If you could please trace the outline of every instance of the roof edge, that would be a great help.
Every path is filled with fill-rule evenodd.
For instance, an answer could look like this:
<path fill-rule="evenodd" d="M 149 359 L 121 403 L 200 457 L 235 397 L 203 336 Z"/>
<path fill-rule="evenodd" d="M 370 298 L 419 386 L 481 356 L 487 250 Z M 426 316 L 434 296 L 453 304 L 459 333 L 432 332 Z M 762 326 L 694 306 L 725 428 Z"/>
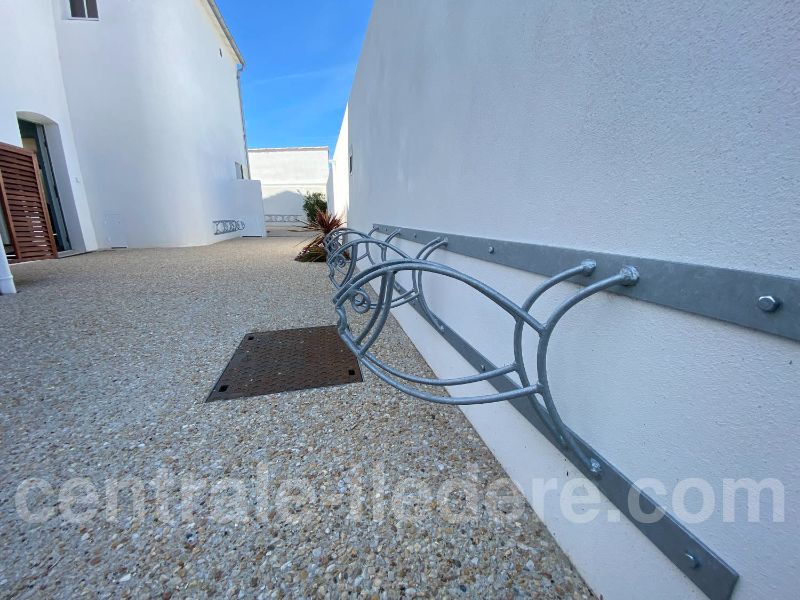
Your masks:
<path fill-rule="evenodd" d="M 310 147 L 289 147 L 267 148 L 248 148 L 247 151 L 250 152 L 275 152 L 298 151 L 329 151 L 329 146 L 312 146 Z"/>
<path fill-rule="evenodd" d="M 215 0 L 206 0 L 207 4 L 217 20 L 219 25 L 222 30 L 243 69 L 246 64 L 244 58 L 235 41 L 217 5 Z"/>

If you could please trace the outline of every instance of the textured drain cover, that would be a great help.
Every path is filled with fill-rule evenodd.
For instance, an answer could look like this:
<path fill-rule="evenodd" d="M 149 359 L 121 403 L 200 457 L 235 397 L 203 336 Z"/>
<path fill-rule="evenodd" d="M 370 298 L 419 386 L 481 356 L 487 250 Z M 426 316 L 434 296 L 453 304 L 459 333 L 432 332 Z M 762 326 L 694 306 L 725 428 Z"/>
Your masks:
<path fill-rule="evenodd" d="M 288 391 L 353 383 L 363 381 L 357 359 L 340 339 L 335 326 L 318 327 L 249 333 L 244 338 L 209 395 L 207 401 L 221 400 L 262 395 Z"/>

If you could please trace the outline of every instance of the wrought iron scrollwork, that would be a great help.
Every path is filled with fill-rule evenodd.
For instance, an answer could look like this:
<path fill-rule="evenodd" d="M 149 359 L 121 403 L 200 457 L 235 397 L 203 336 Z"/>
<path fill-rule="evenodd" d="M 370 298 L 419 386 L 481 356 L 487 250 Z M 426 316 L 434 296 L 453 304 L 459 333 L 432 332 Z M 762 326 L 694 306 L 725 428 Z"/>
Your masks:
<path fill-rule="evenodd" d="M 328 256 L 329 277 L 336 290 L 333 301 L 338 318 L 338 331 L 344 342 L 356 355 L 364 366 L 382 380 L 403 392 L 420 399 L 444 404 L 465 405 L 497 402 L 522 398 L 529 398 L 533 408 L 558 441 L 573 452 L 592 474 L 600 476 L 602 468 L 599 462 L 576 443 L 561 417 L 551 393 L 547 369 L 547 354 L 552 335 L 559 322 L 570 309 L 592 295 L 614 286 L 633 286 L 640 276 L 634 266 L 626 266 L 615 275 L 586 286 L 559 304 L 543 322 L 529 314 L 537 300 L 549 289 L 576 276 L 589 276 L 595 271 L 596 263 L 590 258 L 549 278 L 534 289 L 522 304 L 518 304 L 488 285 L 449 266 L 429 260 L 434 251 L 447 247 L 447 237 L 439 237 L 425 244 L 413 257 L 392 242 L 402 234 L 398 229 L 382 239 L 375 238 L 376 228 L 366 233 L 343 227 L 330 233 L 324 241 Z M 391 309 L 412 302 L 435 328 L 444 331 L 446 325 L 431 309 L 425 298 L 423 274 L 443 276 L 468 286 L 492 302 L 513 319 L 513 360 L 505 365 L 473 374 L 449 378 L 433 378 L 421 377 L 398 370 L 376 356 L 371 349 L 383 331 Z M 488 394 L 462 397 L 431 393 L 415 386 L 453 387 L 487 381 L 508 374 L 517 375 L 521 385 L 516 389 Z M 538 337 L 535 356 L 536 376 L 532 377 L 525 365 L 522 334 L 529 327 Z M 354 332 L 347 314 L 348 307 L 358 314 L 371 314 L 361 332 Z M 410 275 L 411 287 L 407 290 L 397 282 L 402 273 Z"/>

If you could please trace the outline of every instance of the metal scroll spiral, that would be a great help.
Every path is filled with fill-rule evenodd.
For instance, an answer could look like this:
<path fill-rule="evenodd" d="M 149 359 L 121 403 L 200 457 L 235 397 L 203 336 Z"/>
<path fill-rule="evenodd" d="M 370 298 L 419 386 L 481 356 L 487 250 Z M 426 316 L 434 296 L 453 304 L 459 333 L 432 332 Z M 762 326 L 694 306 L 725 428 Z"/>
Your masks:
<path fill-rule="evenodd" d="M 497 402 L 526 397 L 559 443 L 569 448 L 594 476 L 601 476 L 601 464 L 578 446 L 562 419 L 551 394 L 547 371 L 547 352 L 554 329 L 567 312 L 581 301 L 601 291 L 618 285 L 631 286 L 637 283 L 639 275 L 635 267 L 625 266 L 617 274 L 586 286 L 559 304 L 544 322 L 531 317 L 530 311 L 542 294 L 560 283 L 577 276 L 591 276 L 596 268 L 596 261 L 588 259 L 551 277 L 542 283 L 519 305 L 488 285 L 451 267 L 429 260 L 434 251 L 447 247 L 447 237 L 437 238 L 425 244 L 413 257 L 391 242 L 402 234 L 398 229 L 382 240 L 374 237 L 377 227 L 366 233 L 347 228 L 340 228 L 328 234 L 323 242 L 328 254 L 329 277 L 336 290 L 333 301 L 338 318 L 338 331 L 345 344 L 354 352 L 364 366 L 385 382 L 403 392 L 420 399 L 443 404 L 466 405 Z M 441 379 L 421 377 L 398 370 L 376 357 L 370 350 L 382 332 L 392 309 L 412 302 L 434 327 L 444 332 L 446 327 L 426 302 L 423 281 L 425 273 L 447 277 L 467 285 L 490 300 L 514 320 L 513 361 L 497 368 L 459 377 Z M 461 397 L 433 394 L 411 384 L 451 387 L 485 381 L 515 373 L 522 385 L 517 389 L 484 395 Z M 525 326 L 530 328 L 539 336 L 536 351 L 536 377 L 533 381 L 525 367 L 522 339 Z M 352 332 L 346 309 L 348 304 L 356 313 L 371 315 L 360 333 Z M 397 282 L 398 275 L 406 272 L 410 275 L 411 289 L 406 289 Z"/>

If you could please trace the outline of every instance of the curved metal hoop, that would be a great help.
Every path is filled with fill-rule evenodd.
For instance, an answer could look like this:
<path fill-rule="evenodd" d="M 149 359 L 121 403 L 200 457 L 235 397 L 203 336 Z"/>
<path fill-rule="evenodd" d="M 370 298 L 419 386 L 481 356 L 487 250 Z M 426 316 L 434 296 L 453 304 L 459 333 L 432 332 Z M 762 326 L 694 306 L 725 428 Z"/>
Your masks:
<path fill-rule="evenodd" d="M 422 247 L 414 258 L 391 242 L 402 234 L 398 229 L 382 240 L 374 238 L 375 228 L 368 233 L 342 228 L 329 233 L 323 242 L 328 252 L 329 278 L 337 290 L 333 299 L 338 319 L 339 334 L 365 367 L 386 383 L 405 393 L 420 399 L 443 404 L 466 405 L 497 402 L 526 397 L 542 420 L 561 444 L 573 451 L 590 472 L 599 477 L 602 473 L 599 461 L 588 455 L 576 442 L 562 419 L 552 396 L 547 371 L 547 354 L 551 337 L 556 326 L 571 308 L 592 295 L 616 285 L 634 286 L 640 276 L 633 266 L 623 267 L 619 273 L 583 288 L 558 305 L 544 322 L 537 321 L 529 312 L 535 303 L 547 290 L 575 276 L 590 276 L 596 268 L 595 261 L 588 259 L 542 282 L 520 306 L 488 285 L 451 267 L 428 260 L 432 253 L 447 246 L 447 238 L 437 238 Z M 491 301 L 513 319 L 513 361 L 503 366 L 475 374 L 443 379 L 421 377 L 398 370 L 375 356 L 370 349 L 382 333 L 391 309 L 409 303 L 414 303 L 437 329 L 444 331 L 445 324 L 430 308 L 425 298 L 422 277 L 424 273 L 446 277 L 471 288 Z M 517 389 L 483 395 L 460 397 L 432 393 L 411 384 L 439 387 L 453 387 L 487 381 L 507 374 L 517 374 L 522 385 Z M 522 344 L 523 334 L 527 326 L 538 335 L 539 341 L 536 350 L 536 377 L 532 378 L 527 372 Z M 360 314 L 373 313 L 360 333 L 352 332 L 347 312 L 348 305 L 355 312 Z M 398 274 L 410 273 L 411 289 L 407 290 L 397 283 Z M 367 289 L 378 290 L 374 300 Z M 377 261 L 372 252 L 373 247 L 381 258 Z M 358 262 L 364 262 L 364 268 L 358 272 Z M 390 252 L 398 258 L 386 258 Z"/>
<path fill-rule="evenodd" d="M 598 489 L 692 581 L 711 598 L 729 599 L 739 577 L 736 571 L 692 534 L 677 520 L 567 426 L 562 420 L 551 392 L 547 368 L 547 357 L 550 341 L 558 324 L 573 307 L 600 291 L 617 286 L 634 286 L 640 277 L 637 269 L 616 259 L 616 268 L 609 268 L 609 255 L 597 254 L 604 264 L 598 265 L 593 259 L 576 260 L 574 265 L 546 279 L 519 305 L 487 285 L 453 268 L 430 260 L 431 254 L 449 245 L 443 234 L 418 230 L 398 229 L 382 226 L 365 233 L 349 229 L 336 230 L 325 239 L 332 281 L 337 290 L 334 296 L 339 332 L 346 345 L 356 354 L 364 367 L 395 388 L 414 397 L 445 404 L 478 404 L 509 400 L 521 414 L 587 476 L 593 476 Z M 380 359 L 370 350 L 383 331 L 392 308 L 408 303 L 440 333 L 443 339 L 477 371 L 460 377 L 443 378 L 425 377 L 403 372 Z M 488 299 L 513 320 L 513 361 L 502 366 L 476 349 L 435 314 L 427 303 L 422 276 L 445 278 L 456 285 L 463 285 Z M 544 321 L 538 321 L 529 313 L 541 296 L 560 283 L 591 276 L 587 285 L 571 295 L 554 309 Z M 469 396 L 451 396 L 430 391 L 420 386 L 445 387 L 457 391 L 461 386 L 485 381 L 497 393 Z M 528 375 L 523 357 L 523 335 L 527 327 L 539 337 L 534 351 L 526 345 L 527 353 L 535 355 L 536 377 Z M 414 242 L 418 237 L 429 241 L 413 257 L 392 241 L 404 235 Z M 641 521 L 631 506 L 631 498 L 637 498 L 638 509 L 645 514 L 661 514 L 659 521 Z M 463 254 L 465 236 L 452 235 L 452 251 Z M 358 320 L 359 332 L 354 332 L 348 317 L 348 307 L 365 318 Z M 398 283 L 398 277 L 410 275 L 411 287 L 407 290 Z M 559 264 L 569 265 L 579 252 L 569 251 L 570 261 Z M 378 229 L 386 236 L 382 240 L 373 237 Z M 642 259 L 651 273 L 654 263 Z M 528 252 L 526 256 L 536 262 L 539 257 Z M 598 271 L 610 276 L 600 279 Z"/>
<path fill-rule="evenodd" d="M 218 220 L 212 221 L 214 228 L 214 235 L 226 234 L 244 230 L 247 224 L 242 220 L 226 219 L 224 220 Z"/>

